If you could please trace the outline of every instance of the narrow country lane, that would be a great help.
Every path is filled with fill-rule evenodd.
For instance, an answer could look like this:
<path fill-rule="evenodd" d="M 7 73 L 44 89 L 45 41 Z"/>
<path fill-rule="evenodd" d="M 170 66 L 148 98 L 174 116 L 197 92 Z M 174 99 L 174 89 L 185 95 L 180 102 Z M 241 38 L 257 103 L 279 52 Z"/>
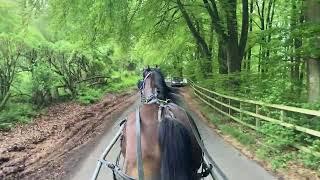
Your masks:
<path fill-rule="evenodd" d="M 320 180 L 320 0 L 164 0 L 0 0 L 0 180 L 87 180 L 91 178 L 100 157 L 114 137 L 120 137 L 119 122 L 138 107 L 140 95 L 144 96 L 147 102 L 153 102 L 157 98 L 163 100 L 172 99 L 175 88 L 180 89 L 181 106 L 190 111 L 198 126 L 205 146 L 208 150 L 204 151 L 208 161 L 214 163 L 217 173 L 232 180 Z M 153 111 L 147 109 L 143 113 L 147 118 L 142 118 L 143 134 L 143 158 L 159 161 L 159 148 L 152 144 L 157 142 L 157 123 L 148 121 Z M 177 179 L 178 174 L 191 164 L 183 161 L 185 148 L 181 148 L 171 160 L 173 166 L 163 179 Z M 129 127 L 127 143 L 131 151 L 127 152 L 125 166 L 130 172 L 135 160 L 135 147 L 140 148 L 129 138 L 134 138 L 136 129 Z M 158 137 L 170 146 L 179 145 L 184 140 L 168 141 L 171 133 L 163 133 Z M 119 142 L 112 151 L 108 160 L 119 159 Z M 112 180 L 112 173 L 103 168 L 101 179 Z M 172 121 L 164 122 L 163 131 L 167 130 Z M 182 131 L 173 131 L 176 140 Z M 194 90 L 196 98 L 188 89 L 187 84 Z M 173 90 L 167 89 L 168 84 Z"/>
<path fill-rule="evenodd" d="M 272 174 L 268 172 L 255 162 L 249 159 L 229 144 L 225 142 L 222 138 L 203 122 L 200 118 L 195 112 L 191 111 L 191 108 L 186 105 L 183 100 L 181 106 L 188 110 L 196 121 L 198 127 L 201 135 L 208 150 L 214 160 L 230 180 L 268 180 L 277 179 Z M 95 146 L 90 153 L 86 155 L 86 158 L 81 161 L 78 165 L 67 177 L 67 179 L 72 180 L 86 180 L 90 179 L 93 173 L 98 159 L 117 131 L 118 130 L 117 126 L 122 119 L 131 111 L 135 110 L 140 101 L 138 100 L 134 104 L 127 109 L 120 117 L 116 119 L 112 129 L 106 132 L 102 139 L 95 144 L 91 144 Z M 112 174 L 110 170 L 106 168 L 102 168 L 100 174 L 99 179 L 112 179 Z M 116 144 L 114 149 L 112 150 L 108 160 L 114 160 L 118 154 L 119 150 L 119 144 Z"/>

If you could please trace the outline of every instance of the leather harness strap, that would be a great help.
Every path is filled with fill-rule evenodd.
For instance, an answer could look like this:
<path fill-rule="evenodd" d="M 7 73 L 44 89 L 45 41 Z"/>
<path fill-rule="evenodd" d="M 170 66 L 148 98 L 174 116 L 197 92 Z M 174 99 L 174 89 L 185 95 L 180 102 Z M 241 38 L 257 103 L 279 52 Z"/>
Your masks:
<path fill-rule="evenodd" d="M 136 149 L 136 158 L 138 170 L 138 176 L 139 180 L 144 180 L 143 162 L 142 157 L 141 137 L 141 126 L 140 111 L 140 107 L 138 107 L 136 111 L 136 142 L 137 140 Z"/>

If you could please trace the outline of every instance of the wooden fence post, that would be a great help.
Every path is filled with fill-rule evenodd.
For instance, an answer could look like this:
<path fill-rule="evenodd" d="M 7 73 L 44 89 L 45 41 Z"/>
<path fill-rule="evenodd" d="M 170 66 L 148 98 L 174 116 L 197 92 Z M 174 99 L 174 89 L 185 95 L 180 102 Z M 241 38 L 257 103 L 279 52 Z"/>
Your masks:
<path fill-rule="evenodd" d="M 241 100 L 240 102 L 240 121 L 244 120 L 243 119 L 242 106 Z"/>
<path fill-rule="evenodd" d="M 256 128 L 258 129 L 259 128 L 261 124 L 260 125 L 260 120 L 258 118 L 254 118 L 256 119 Z M 259 114 L 259 107 L 256 103 L 256 114 Z"/>
<path fill-rule="evenodd" d="M 228 105 L 229 103 L 228 112 L 230 116 L 231 114 L 231 107 L 230 109 L 231 103 L 229 98 L 228 100 Z"/>
<path fill-rule="evenodd" d="M 284 121 L 284 118 L 285 114 L 284 110 L 281 110 L 280 113 L 280 120 L 283 121 Z"/>

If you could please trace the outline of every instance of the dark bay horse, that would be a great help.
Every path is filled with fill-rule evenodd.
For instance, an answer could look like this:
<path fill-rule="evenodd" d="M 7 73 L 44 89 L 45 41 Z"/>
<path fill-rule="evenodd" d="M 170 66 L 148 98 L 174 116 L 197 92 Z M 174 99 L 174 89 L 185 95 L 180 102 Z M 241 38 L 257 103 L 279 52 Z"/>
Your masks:
<path fill-rule="evenodd" d="M 190 123 L 188 114 L 184 110 L 174 103 L 163 103 L 170 95 L 170 88 L 166 86 L 165 81 L 159 69 L 149 69 L 144 71 L 144 78 L 143 82 L 139 83 L 144 97 L 146 97 L 146 103 L 142 104 L 138 110 L 139 113 L 133 113 L 129 114 L 124 131 L 121 143 L 121 151 L 124 157 L 124 169 L 126 174 L 138 179 L 138 175 L 137 150 L 137 128 L 136 123 L 139 119 L 141 126 L 141 151 L 142 155 L 144 179 L 149 180 L 196 180 L 200 178 L 198 171 L 203 161 L 202 156 L 202 151 L 196 140 L 191 128 L 192 124 Z"/>
<path fill-rule="evenodd" d="M 173 102 L 176 103 L 178 100 L 176 96 L 177 92 L 178 94 L 179 89 L 171 87 L 169 87 L 166 85 L 164 76 L 160 70 L 159 68 L 148 68 L 150 67 L 143 69 L 143 79 L 145 79 L 150 71 L 155 73 L 153 82 L 157 92 L 148 93 L 146 94 L 151 94 L 156 95 L 158 99 L 162 100 L 166 100 L 169 99 Z M 138 81 L 137 85 L 140 90 L 141 95 L 144 96 L 140 99 L 145 100 L 142 102 L 147 102 L 151 100 L 152 100 L 153 96 L 151 95 L 147 97 L 146 97 L 141 94 L 145 94 L 144 91 L 150 91 L 151 89 L 147 87 L 146 90 L 144 84 L 148 82 L 141 80 L 139 81 Z M 143 99 L 145 98 L 150 98 L 148 99 Z"/>

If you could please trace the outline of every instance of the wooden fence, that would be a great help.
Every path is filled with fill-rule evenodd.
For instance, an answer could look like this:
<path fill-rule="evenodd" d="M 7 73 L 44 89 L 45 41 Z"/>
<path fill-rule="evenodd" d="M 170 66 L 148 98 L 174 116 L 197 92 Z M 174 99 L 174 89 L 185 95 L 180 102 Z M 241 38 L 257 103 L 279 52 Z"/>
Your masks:
<path fill-rule="evenodd" d="M 243 99 L 241 98 L 224 95 L 207 89 L 200 86 L 189 80 L 190 84 L 194 91 L 194 93 L 198 98 L 209 106 L 222 114 L 239 123 L 245 126 L 255 130 L 259 130 L 259 126 L 264 122 L 271 122 L 278 125 L 304 133 L 305 133 L 318 138 L 320 137 L 320 132 L 316 130 L 299 125 L 293 124 L 285 121 L 287 118 L 286 113 L 292 113 L 297 114 L 305 116 L 309 119 L 316 119 L 313 117 L 320 117 L 320 111 L 306 109 L 282 105 L 264 103 L 264 102 Z M 311 153 L 316 156 L 320 157 L 320 152 L 313 152 L 306 147 L 298 144 L 292 144 L 292 146 L 296 148 L 305 152 Z M 251 121 L 247 120 L 251 118 Z"/>

